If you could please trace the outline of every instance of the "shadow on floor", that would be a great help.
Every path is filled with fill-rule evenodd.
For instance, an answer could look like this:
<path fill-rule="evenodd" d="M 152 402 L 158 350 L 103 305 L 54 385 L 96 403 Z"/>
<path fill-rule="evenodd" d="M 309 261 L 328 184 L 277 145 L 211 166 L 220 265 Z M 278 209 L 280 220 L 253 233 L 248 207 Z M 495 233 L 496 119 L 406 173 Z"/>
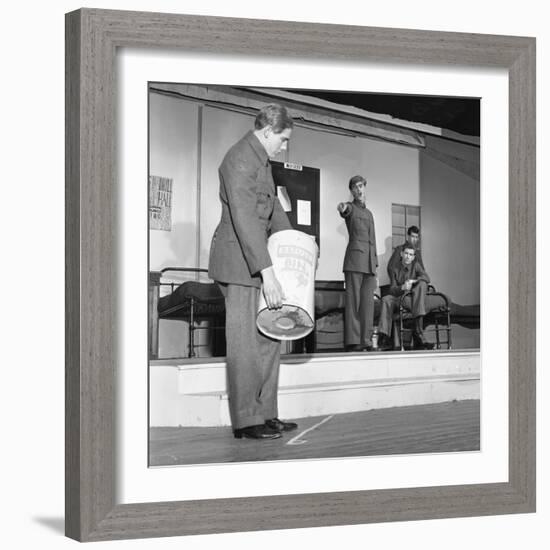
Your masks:
<path fill-rule="evenodd" d="M 37 523 L 44 526 L 57 533 L 63 535 L 65 532 L 65 521 L 63 517 L 36 517 L 32 519 Z"/>

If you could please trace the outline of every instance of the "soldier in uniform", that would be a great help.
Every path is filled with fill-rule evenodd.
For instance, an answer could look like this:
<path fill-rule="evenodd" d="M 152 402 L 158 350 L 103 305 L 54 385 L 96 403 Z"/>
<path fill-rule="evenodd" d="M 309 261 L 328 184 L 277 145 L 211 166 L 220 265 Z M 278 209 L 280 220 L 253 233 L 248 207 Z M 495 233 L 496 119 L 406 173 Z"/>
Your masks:
<path fill-rule="evenodd" d="M 376 271 L 378 264 L 374 221 L 372 213 L 366 206 L 366 187 L 367 183 L 364 177 L 357 175 L 350 179 L 349 188 L 354 199 L 352 202 L 340 203 L 337 208 L 340 215 L 345 221 L 349 236 L 349 240 L 344 259 L 343 269 L 345 276 L 345 317 L 344 322 L 345 346 L 347 351 L 371 351 L 374 315 L 374 292 L 377 286 Z"/>
<path fill-rule="evenodd" d="M 401 299 L 404 293 L 412 293 L 404 299 L 405 304 L 414 320 L 414 326 L 412 336 L 415 349 L 430 350 L 434 345 L 426 341 L 423 330 L 423 319 L 427 312 L 426 301 L 427 290 L 430 279 L 423 267 L 415 258 L 416 250 L 413 244 L 405 243 L 402 247 L 399 264 L 391 268 L 389 293 L 382 298 L 381 311 L 378 325 L 379 335 L 379 348 L 383 351 L 394 349 L 390 338 L 392 325 L 393 314 L 398 310 Z"/>

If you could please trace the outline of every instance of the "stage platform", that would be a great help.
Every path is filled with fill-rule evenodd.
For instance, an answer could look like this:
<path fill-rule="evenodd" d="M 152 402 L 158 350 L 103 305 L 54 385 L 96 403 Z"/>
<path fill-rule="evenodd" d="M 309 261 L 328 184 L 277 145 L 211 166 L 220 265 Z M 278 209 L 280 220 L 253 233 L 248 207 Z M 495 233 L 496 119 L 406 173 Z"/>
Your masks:
<path fill-rule="evenodd" d="M 341 353 L 282 356 L 279 383 L 279 416 L 286 419 L 314 417 L 325 415 L 350 413 L 369 410 L 467 400 L 480 400 L 480 354 L 478 349 L 465 351 L 394 352 L 376 353 Z M 154 360 L 150 362 L 150 427 L 221 427 L 230 425 L 226 387 L 225 358 L 196 360 L 184 359 Z"/>
<path fill-rule="evenodd" d="M 296 418 L 298 429 L 284 435 L 280 439 L 265 441 L 234 438 L 229 427 L 188 427 L 150 428 L 149 463 L 151 467 L 175 466 L 191 464 L 213 464 L 243 462 L 384 456 L 436 453 L 474 452 L 480 451 L 480 401 L 467 400 L 434 404 L 387 408 L 376 410 L 318 417 Z"/>

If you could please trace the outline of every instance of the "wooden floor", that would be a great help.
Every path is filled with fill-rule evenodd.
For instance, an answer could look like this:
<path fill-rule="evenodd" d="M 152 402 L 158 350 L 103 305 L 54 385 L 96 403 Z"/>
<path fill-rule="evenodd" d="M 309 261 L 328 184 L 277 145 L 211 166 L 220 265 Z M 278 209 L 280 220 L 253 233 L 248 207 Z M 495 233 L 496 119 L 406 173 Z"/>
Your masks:
<path fill-rule="evenodd" d="M 150 428 L 150 466 L 168 466 L 190 464 L 284 460 L 318 458 L 475 451 L 480 449 L 480 409 L 478 399 L 447 403 L 391 408 L 294 420 L 298 422 L 298 429 L 276 440 L 260 441 L 234 438 L 229 427 Z"/>

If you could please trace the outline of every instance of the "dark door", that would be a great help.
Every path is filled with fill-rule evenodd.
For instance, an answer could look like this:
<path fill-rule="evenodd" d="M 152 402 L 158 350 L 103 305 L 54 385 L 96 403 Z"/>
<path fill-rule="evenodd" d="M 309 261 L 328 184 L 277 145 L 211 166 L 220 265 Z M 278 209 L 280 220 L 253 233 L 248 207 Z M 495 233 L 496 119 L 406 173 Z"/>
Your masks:
<path fill-rule="evenodd" d="M 320 170 L 316 168 L 303 166 L 289 163 L 272 162 L 272 171 L 277 193 L 282 204 L 289 203 L 290 209 L 287 213 L 290 222 L 295 229 L 314 236 L 319 247 L 320 245 L 320 221 L 319 217 L 320 203 Z M 286 191 L 287 197 L 280 196 Z"/>

